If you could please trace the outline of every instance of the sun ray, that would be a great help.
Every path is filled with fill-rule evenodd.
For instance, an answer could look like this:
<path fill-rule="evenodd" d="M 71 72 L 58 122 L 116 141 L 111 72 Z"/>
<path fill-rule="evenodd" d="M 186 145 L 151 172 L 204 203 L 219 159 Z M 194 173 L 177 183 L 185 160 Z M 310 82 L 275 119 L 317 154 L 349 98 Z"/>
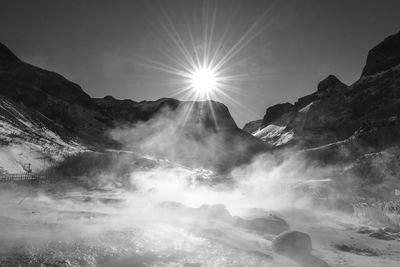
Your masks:
<path fill-rule="evenodd" d="M 172 41 L 176 46 L 180 52 L 191 65 L 195 65 L 195 61 L 186 47 L 184 42 L 180 36 L 180 35 L 173 24 L 173 23 L 170 19 L 166 13 L 164 9 L 162 9 L 162 11 L 166 23 L 163 21 L 160 22 L 161 27 L 162 27 Z"/>
<path fill-rule="evenodd" d="M 273 4 L 271 4 L 271 6 L 262 13 L 262 14 L 251 26 L 239 39 L 229 50 L 223 57 L 216 65 L 217 70 L 223 66 L 252 41 L 262 32 L 265 30 L 261 29 L 254 33 L 253 32 L 259 25 L 263 18 L 272 10 Z"/>
<path fill-rule="evenodd" d="M 195 105 L 208 109 L 217 129 L 221 128 L 216 119 L 216 110 L 211 98 L 235 106 L 252 113 L 249 109 L 236 99 L 243 91 L 237 85 L 256 76 L 250 73 L 237 73 L 237 64 L 230 64 L 234 58 L 269 26 L 264 20 L 271 11 L 275 3 L 274 1 L 238 38 L 233 44 L 228 45 L 232 37 L 230 28 L 226 27 L 216 35 L 218 12 L 218 2 L 203 1 L 201 8 L 201 16 L 202 24 L 194 25 L 185 13 L 182 18 L 183 24 L 175 25 L 172 19 L 168 16 L 168 12 L 162 8 L 161 16 L 157 18 L 161 28 L 168 39 L 168 48 L 163 55 L 166 61 L 143 58 L 137 62 L 138 65 L 177 76 L 176 82 L 173 83 L 174 89 L 170 96 L 186 101 L 184 114 L 180 119 L 182 124 L 186 124 L 193 111 L 195 103 L 193 100 L 205 100 Z M 231 18 L 233 22 L 233 16 L 231 12 Z"/>
<path fill-rule="evenodd" d="M 218 130 L 220 128 L 218 124 L 218 122 L 216 118 L 216 116 L 212 102 L 213 101 L 207 101 L 208 104 L 210 109 L 213 120 L 215 124 L 215 128 Z"/>

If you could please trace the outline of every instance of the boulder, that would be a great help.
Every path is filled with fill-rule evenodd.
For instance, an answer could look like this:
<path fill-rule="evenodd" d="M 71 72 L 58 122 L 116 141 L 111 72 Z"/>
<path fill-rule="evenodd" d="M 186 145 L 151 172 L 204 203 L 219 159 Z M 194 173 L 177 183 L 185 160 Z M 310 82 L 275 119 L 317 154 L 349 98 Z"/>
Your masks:
<path fill-rule="evenodd" d="M 305 267 L 329 267 L 329 265 L 324 261 L 312 255 L 312 242 L 310 236 L 306 233 L 294 230 L 289 230 L 278 235 L 272 242 L 272 250 L 278 254 L 289 258 Z"/>
<path fill-rule="evenodd" d="M 279 235 L 273 240 L 272 245 L 272 249 L 275 253 L 291 258 L 303 258 L 311 256 L 312 248 L 312 242 L 310 236 L 306 233 L 294 230 L 290 230 L 285 232 L 284 232 Z"/>
<path fill-rule="evenodd" d="M 330 265 L 328 263 L 321 259 L 317 257 L 311 255 L 311 256 L 305 259 L 305 261 L 301 262 L 302 266 L 307 267 L 330 267 Z"/>
<path fill-rule="evenodd" d="M 384 240 L 395 240 L 395 238 L 390 234 L 386 232 L 382 229 L 378 229 L 378 230 L 370 234 L 369 236 L 377 239 Z"/>
<path fill-rule="evenodd" d="M 385 232 L 395 234 L 400 233 L 400 229 L 398 228 L 388 227 L 384 227 L 383 229 Z"/>
<path fill-rule="evenodd" d="M 356 231 L 357 233 L 362 234 L 370 234 L 374 232 L 374 230 L 370 229 L 371 228 L 364 226 L 359 227 Z"/>
<path fill-rule="evenodd" d="M 230 222 L 233 218 L 229 212 L 223 204 L 217 204 L 213 205 L 203 205 L 199 208 L 196 211 L 198 215 L 207 219 L 217 220 L 222 221 Z"/>
<path fill-rule="evenodd" d="M 245 211 L 242 217 L 245 219 L 262 218 L 267 218 L 271 216 L 281 217 L 281 218 L 283 217 L 282 214 L 276 211 L 269 211 L 259 208 L 252 208 L 245 210 Z"/>
<path fill-rule="evenodd" d="M 275 215 L 269 214 L 271 215 L 265 216 L 267 217 L 252 218 L 247 220 L 242 218 L 238 217 L 235 218 L 235 224 L 240 227 L 252 230 L 259 232 L 270 234 L 277 235 L 281 233 L 290 229 L 290 227 L 288 223 L 283 219 Z"/>

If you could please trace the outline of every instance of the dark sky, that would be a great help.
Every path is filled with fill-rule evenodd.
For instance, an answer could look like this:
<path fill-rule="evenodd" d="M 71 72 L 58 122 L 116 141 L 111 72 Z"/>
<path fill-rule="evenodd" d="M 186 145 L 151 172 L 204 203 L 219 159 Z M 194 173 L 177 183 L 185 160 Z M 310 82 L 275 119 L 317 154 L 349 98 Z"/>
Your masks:
<path fill-rule="evenodd" d="M 178 36 L 191 55 L 196 51 L 204 51 L 204 30 L 210 29 L 212 14 L 216 9 L 216 17 L 211 46 L 222 58 L 248 29 L 252 29 L 242 42 L 251 41 L 234 55 L 224 66 L 227 75 L 234 75 L 237 79 L 227 82 L 228 88 L 225 92 L 230 98 L 217 95 L 213 98 L 226 103 L 239 126 L 250 120 L 261 118 L 268 106 L 282 102 L 293 102 L 300 97 L 315 91 L 318 82 L 330 74 L 334 74 L 345 83 L 352 84 L 360 75 L 368 51 L 387 36 L 400 30 L 400 1 L 339 0 L 279 1 L 258 0 L 194 1 L 188 0 L 132 1 L 25 0 L 0 0 L 0 40 L 26 62 L 57 72 L 80 85 L 89 94 L 96 97 L 108 95 L 136 100 L 154 100 L 164 97 L 186 98 L 176 93 L 182 82 L 181 78 L 154 68 L 156 63 L 176 67 L 175 59 L 181 62 L 184 58 L 166 30 L 171 31 L 173 36 Z"/>

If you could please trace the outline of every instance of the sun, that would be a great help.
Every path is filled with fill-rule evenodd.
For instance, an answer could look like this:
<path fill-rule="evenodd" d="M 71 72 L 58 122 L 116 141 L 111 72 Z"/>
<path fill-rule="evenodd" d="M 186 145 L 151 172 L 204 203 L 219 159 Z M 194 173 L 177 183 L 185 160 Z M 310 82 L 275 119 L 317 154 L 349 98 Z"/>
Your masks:
<path fill-rule="evenodd" d="M 217 88 L 217 76 L 215 72 L 210 68 L 199 68 L 195 70 L 194 70 L 190 76 L 190 79 L 191 87 L 194 91 L 200 95 L 206 95 L 210 93 Z"/>

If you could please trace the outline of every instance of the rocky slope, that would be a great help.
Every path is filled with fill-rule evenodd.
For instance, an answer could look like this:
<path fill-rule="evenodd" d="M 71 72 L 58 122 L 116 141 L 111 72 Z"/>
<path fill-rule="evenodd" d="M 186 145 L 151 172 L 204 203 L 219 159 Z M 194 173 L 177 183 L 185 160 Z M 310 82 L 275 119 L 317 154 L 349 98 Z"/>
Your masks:
<path fill-rule="evenodd" d="M 243 131 L 247 132 L 251 134 L 252 134 L 259 130 L 262 124 L 262 119 L 259 120 L 253 121 L 252 121 L 245 124 L 243 128 Z"/>
<path fill-rule="evenodd" d="M 369 141 L 369 145 L 384 146 L 398 141 L 398 128 L 400 112 L 400 32 L 387 38 L 368 53 L 367 61 L 360 79 L 350 86 L 345 85 L 336 77 L 331 75 L 319 83 L 316 92 L 298 99 L 294 104 L 286 103 L 273 106 L 268 108 L 259 129 L 252 133 L 267 142 L 276 146 L 287 145 L 296 145 L 307 148 L 325 145 L 348 138 L 353 135 L 359 137 L 363 136 L 364 140 L 373 139 Z"/>
<path fill-rule="evenodd" d="M 104 136 L 104 132 L 108 127 L 112 126 L 112 121 L 82 89 L 78 85 L 73 83 L 56 73 L 41 69 L 26 63 L 17 58 L 8 48 L 0 43 L 0 79 L 1 95 L 9 101 L 14 106 L 18 108 L 23 106 L 25 115 L 33 117 L 36 120 L 66 139 L 78 137 L 85 144 L 96 144 L 106 142 L 107 138 Z"/>

